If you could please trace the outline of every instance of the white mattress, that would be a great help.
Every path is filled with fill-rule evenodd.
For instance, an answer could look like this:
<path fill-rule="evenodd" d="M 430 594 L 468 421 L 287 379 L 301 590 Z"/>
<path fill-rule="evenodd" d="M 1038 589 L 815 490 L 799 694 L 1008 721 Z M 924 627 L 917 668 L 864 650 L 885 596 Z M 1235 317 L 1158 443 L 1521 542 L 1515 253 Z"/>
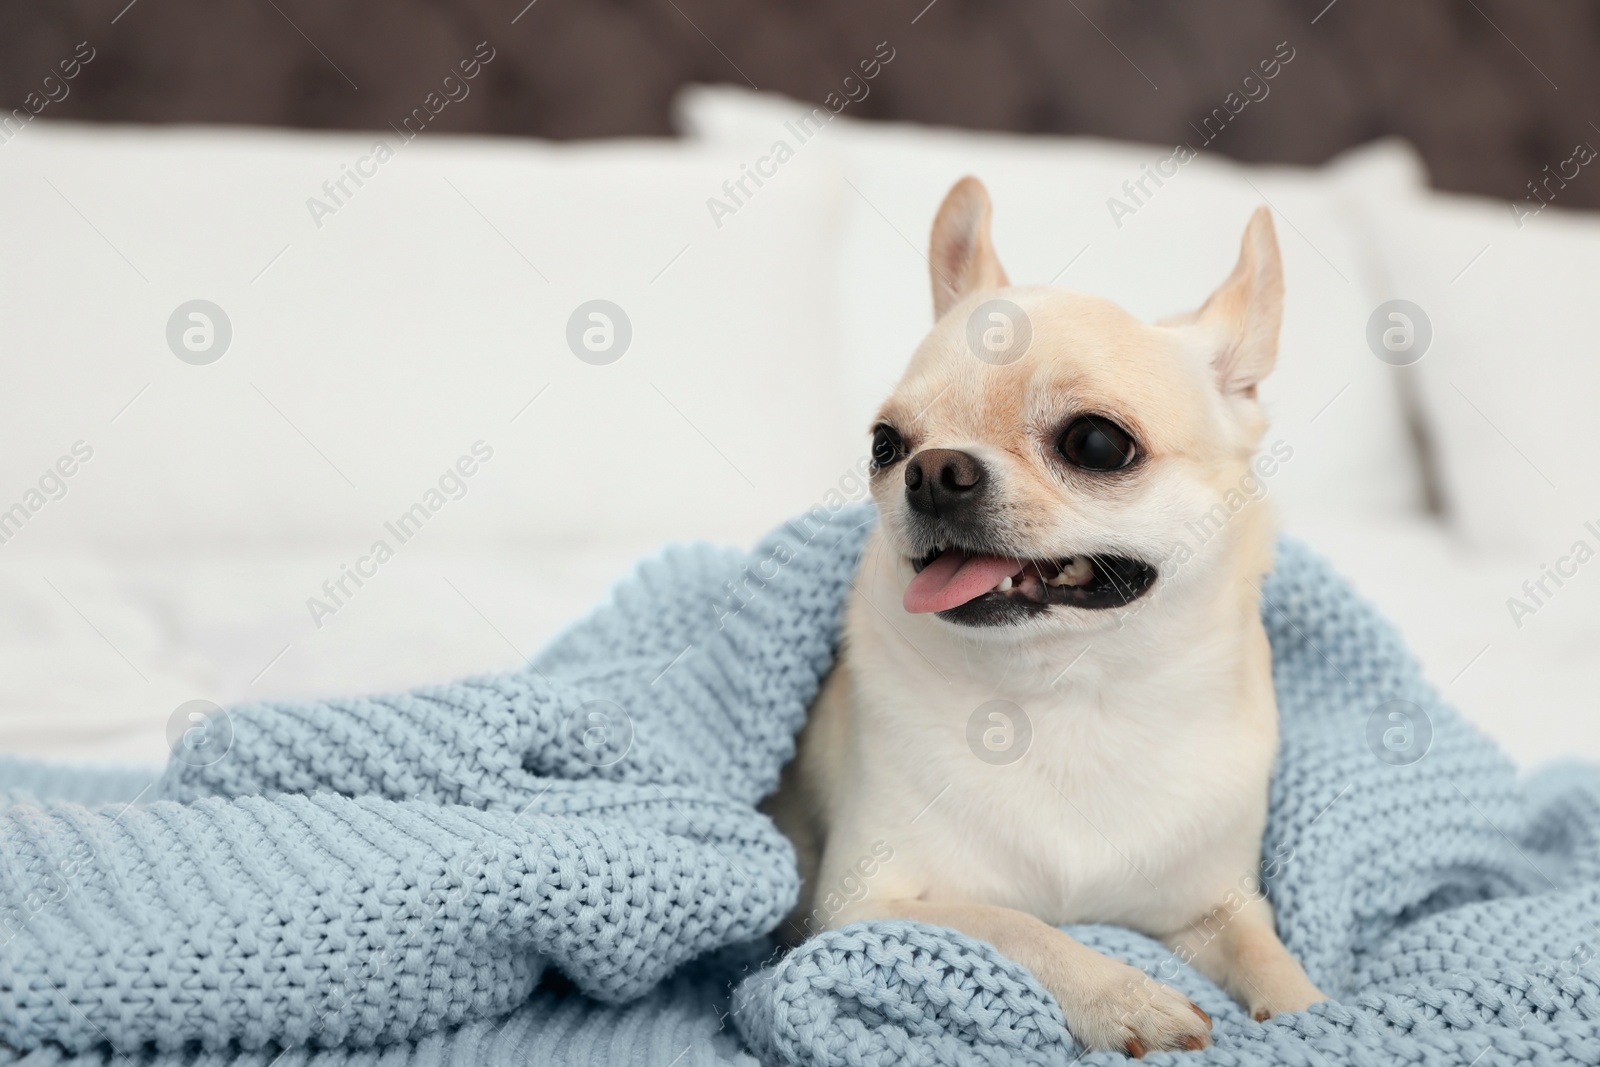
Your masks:
<path fill-rule="evenodd" d="M 167 720 L 182 703 L 201 698 L 224 706 L 244 700 L 350 694 L 403 688 L 512 667 L 598 600 L 639 554 L 639 546 L 506 552 L 500 555 L 430 552 L 419 546 L 386 563 L 380 580 L 364 585 L 316 629 L 306 602 L 334 568 L 324 552 L 126 557 L 112 561 L 63 553 L 0 566 L 0 751 L 75 761 L 159 762 L 165 758 Z"/>
<path fill-rule="evenodd" d="M 410 551 L 384 567 L 384 580 L 362 588 L 319 629 L 311 628 L 306 603 L 330 569 L 322 554 L 127 557 L 113 560 L 46 554 L 0 564 L 0 725 L 0 750 L 78 761 L 160 761 L 168 716 L 186 700 L 204 699 L 225 705 L 240 700 L 353 693 L 413 686 L 512 666 L 597 601 L 647 545 L 617 543 L 580 549 L 504 549 L 481 553 Z M 1600 583 L 1570 582 L 1517 629 L 1505 603 L 1538 566 L 1472 556 L 1430 521 L 1396 521 L 1384 524 L 1322 523 L 1296 531 L 1332 561 L 1401 628 L 1435 686 L 1526 766 L 1566 757 L 1600 758 L 1600 724 L 1595 695 L 1600 686 Z"/>
<path fill-rule="evenodd" d="M 1600 591 L 1600 575 L 1580 574 L 1560 588 L 1547 584 L 1553 595 L 1518 627 L 1506 602 L 1513 596 L 1526 599 L 1522 583 L 1540 577 L 1540 559 L 1475 553 L 1437 524 L 1419 519 L 1371 523 L 1321 522 L 1294 530 L 1342 570 L 1399 628 L 1436 689 L 1527 768 L 1562 759 L 1600 760 Z"/>

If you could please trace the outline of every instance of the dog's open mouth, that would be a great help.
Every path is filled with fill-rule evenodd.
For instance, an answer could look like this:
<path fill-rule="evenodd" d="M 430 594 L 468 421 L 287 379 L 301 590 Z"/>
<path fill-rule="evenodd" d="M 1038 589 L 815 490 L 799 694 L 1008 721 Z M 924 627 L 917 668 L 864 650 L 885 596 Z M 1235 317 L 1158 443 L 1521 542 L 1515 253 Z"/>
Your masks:
<path fill-rule="evenodd" d="M 911 562 L 916 573 L 904 593 L 904 608 L 911 613 L 936 613 L 946 620 L 969 625 L 994 625 L 1020 621 L 1057 605 L 1087 609 L 1106 609 L 1126 606 L 1150 590 L 1158 574 L 1153 566 L 1132 558 L 1099 554 L 1075 556 L 1052 560 L 1026 559 L 970 552 L 959 547 L 936 548 Z"/>

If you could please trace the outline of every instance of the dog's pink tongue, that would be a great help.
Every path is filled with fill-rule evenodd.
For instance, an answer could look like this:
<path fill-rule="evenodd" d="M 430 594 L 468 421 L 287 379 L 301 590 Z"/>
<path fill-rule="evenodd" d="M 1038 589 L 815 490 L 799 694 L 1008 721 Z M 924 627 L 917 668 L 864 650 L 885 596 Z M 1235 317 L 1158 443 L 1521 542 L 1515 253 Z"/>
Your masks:
<path fill-rule="evenodd" d="M 905 591 L 903 604 L 906 611 L 912 613 L 929 613 L 947 610 L 973 600 L 994 588 L 1003 578 L 1015 574 L 1023 565 L 1021 560 L 987 555 L 968 555 L 952 548 L 944 552 L 914 576 Z"/>

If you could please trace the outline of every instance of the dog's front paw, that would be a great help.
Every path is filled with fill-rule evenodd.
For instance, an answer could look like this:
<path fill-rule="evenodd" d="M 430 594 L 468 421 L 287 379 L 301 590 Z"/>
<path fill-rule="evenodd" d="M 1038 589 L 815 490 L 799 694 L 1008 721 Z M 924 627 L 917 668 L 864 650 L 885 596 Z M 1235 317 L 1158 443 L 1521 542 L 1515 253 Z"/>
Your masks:
<path fill-rule="evenodd" d="M 1045 981 L 1059 1001 L 1072 1036 L 1085 1048 L 1093 1050 L 1120 1050 L 1135 1058 L 1156 1050 L 1198 1050 L 1210 1046 L 1211 1017 L 1180 992 L 1154 980 L 1131 966 L 1108 960 L 1103 972 L 1090 976 L 1079 973 Z"/>
<path fill-rule="evenodd" d="M 1275 1015 L 1303 1011 L 1313 1005 L 1329 998 L 1302 976 L 1291 976 L 1278 983 L 1269 982 L 1253 984 L 1242 999 L 1247 1010 L 1255 1021 L 1263 1022 Z"/>

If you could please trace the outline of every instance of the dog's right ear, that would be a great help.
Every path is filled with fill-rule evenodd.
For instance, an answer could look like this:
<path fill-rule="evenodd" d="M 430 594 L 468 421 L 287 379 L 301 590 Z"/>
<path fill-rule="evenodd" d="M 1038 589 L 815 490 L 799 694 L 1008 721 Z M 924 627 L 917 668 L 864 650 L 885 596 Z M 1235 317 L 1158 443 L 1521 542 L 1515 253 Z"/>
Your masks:
<path fill-rule="evenodd" d="M 1009 281 L 995 253 L 990 236 L 991 203 L 984 186 L 975 178 L 968 175 L 954 185 L 941 205 L 932 229 L 929 257 L 935 319 L 942 318 L 948 309 L 972 292 L 1007 287 Z"/>

